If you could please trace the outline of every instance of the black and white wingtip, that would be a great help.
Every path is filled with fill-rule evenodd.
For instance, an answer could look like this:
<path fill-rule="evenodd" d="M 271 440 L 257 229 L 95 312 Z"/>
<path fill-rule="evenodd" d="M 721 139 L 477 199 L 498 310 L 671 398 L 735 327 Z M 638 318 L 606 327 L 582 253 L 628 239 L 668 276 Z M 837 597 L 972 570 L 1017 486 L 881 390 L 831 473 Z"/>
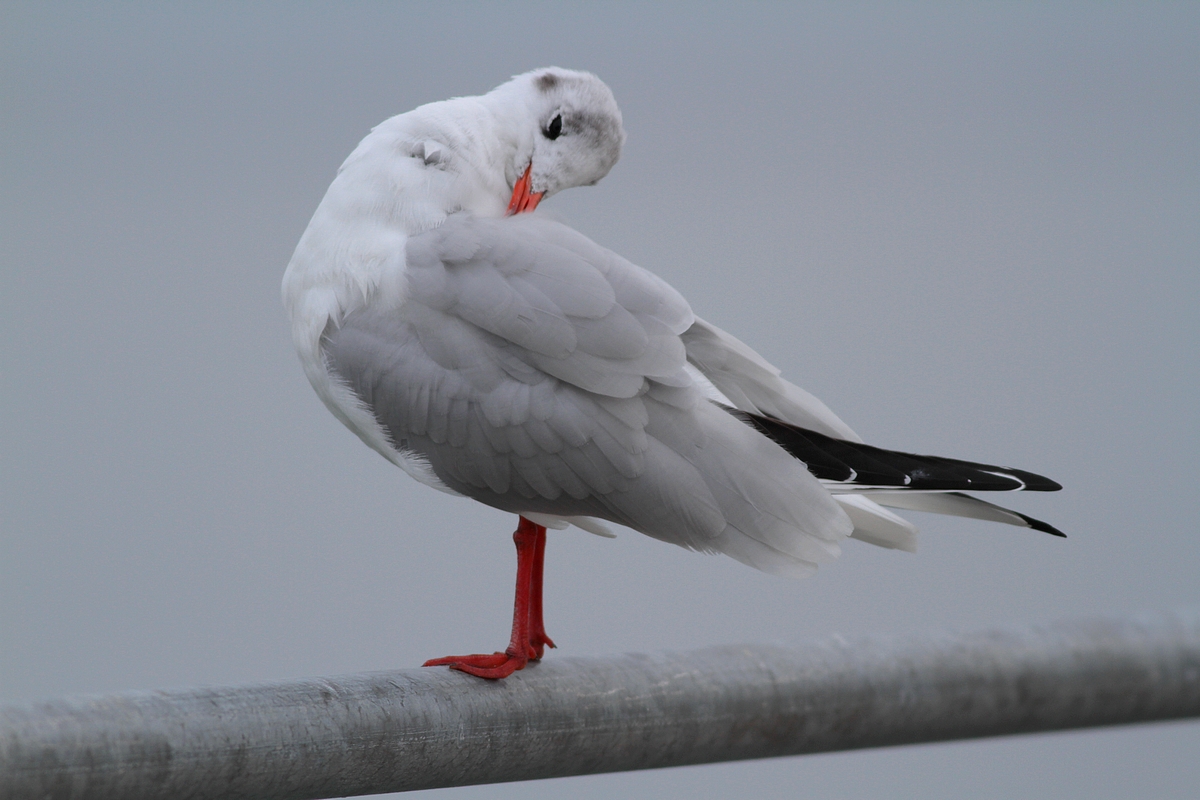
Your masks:
<path fill-rule="evenodd" d="M 835 491 L 838 484 L 854 490 L 947 492 L 952 491 L 1059 491 L 1062 486 L 1051 479 L 1023 470 L 941 457 L 898 452 L 828 436 L 766 416 L 731 410 L 733 414 L 773 440 L 806 465 L 810 472 Z"/>
<path fill-rule="evenodd" d="M 1065 534 L 1046 523 L 1029 516 L 961 492 L 954 492 L 870 491 L 866 496 L 876 503 L 885 507 L 982 520 L 1036 530 L 1065 538 Z"/>
<path fill-rule="evenodd" d="M 1027 524 L 1029 528 L 1063 538 L 1067 538 L 1066 534 L 1056 528 L 1045 522 L 1021 513 L 1007 509 L 1013 514 L 1019 517 Z"/>

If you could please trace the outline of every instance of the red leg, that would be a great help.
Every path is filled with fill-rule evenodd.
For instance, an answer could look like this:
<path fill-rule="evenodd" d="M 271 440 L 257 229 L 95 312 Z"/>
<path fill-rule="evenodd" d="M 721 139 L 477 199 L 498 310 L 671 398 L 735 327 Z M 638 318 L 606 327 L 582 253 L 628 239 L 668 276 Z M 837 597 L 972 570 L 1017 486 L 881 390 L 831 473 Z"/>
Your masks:
<path fill-rule="evenodd" d="M 521 517 L 514 538 L 517 550 L 518 562 L 512 631 L 509 647 L 502 653 L 451 656 L 427 661 L 424 666 L 446 665 L 479 677 L 494 679 L 503 678 L 524 667 L 530 659 L 536 660 L 541 657 L 544 645 L 554 646 L 545 632 L 542 620 L 542 574 L 546 536 L 546 528 Z"/>
<path fill-rule="evenodd" d="M 547 536 L 545 527 L 536 526 L 538 535 L 535 544 L 530 600 L 530 642 L 534 651 L 534 659 L 542 658 L 545 646 L 552 648 L 556 647 L 554 643 L 546 633 L 543 618 L 543 580 L 544 558 Z"/>

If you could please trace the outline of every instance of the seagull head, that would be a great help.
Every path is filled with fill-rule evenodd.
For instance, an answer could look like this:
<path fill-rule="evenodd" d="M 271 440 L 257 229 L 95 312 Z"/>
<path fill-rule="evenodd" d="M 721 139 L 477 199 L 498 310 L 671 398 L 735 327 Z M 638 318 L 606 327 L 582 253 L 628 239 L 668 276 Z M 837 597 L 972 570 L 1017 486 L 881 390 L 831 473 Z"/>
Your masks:
<path fill-rule="evenodd" d="M 414 235 L 440 225 L 448 215 L 461 211 L 494 217 L 534 210 L 540 200 L 568 187 L 593 184 L 603 178 L 618 160 L 624 139 L 621 114 L 609 88 L 593 74 L 552 67 L 535 70 L 515 77 L 486 94 L 429 103 L 378 124 L 347 159 L 313 219 L 319 230 L 336 230 L 343 239 L 357 230 L 368 237 L 383 227 Z"/>
<path fill-rule="evenodd" d="M 498 137 L 511 143 L 511 148 L 493 168 L 503 168 L 506 186 L 512 189 L 506 208 L 508 214 L 532 211 L 541 200 L 563 189 L 594 184 L 606 175 L 619 158 L 625 136 L 620 111 L 610 90 L 599 78 L 589 73 L 551 67 L 532 71 L 515 77 L 481 98 L 495 113 Z"/>

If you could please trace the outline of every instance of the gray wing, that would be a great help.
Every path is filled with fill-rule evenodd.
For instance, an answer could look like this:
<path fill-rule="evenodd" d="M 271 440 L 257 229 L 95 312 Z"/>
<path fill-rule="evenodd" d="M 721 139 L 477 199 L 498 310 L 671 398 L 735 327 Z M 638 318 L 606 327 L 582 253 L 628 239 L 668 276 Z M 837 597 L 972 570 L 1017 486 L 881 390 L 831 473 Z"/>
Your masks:
<path fill-rule="evenodd" d="M 834 437 L 861 443 L 861 438 L 815 396 L 782 378 L 780 370 L 769 363 L 759 354 L 734 336 L 698 317 L 683 336 L 688 359 L 733 406 L 744 411 L 765 415 Z"/>
<path fill-rule="evenodd" d="M 441 481 L 462 494 L 509 512 L 606 519 L 692 549 L 723 552 L 764 570 L 798 575 L 837 555 L 837 540 L 850 533 L 850 521 L 815 478 L 773 442 L 702 398 L 687 371 L 683 335 L 696 321 L 685 300 L 663 281 L 562 225 L 534 215 L 484 220 L 460 213 L 439 228 L 409 239 L 406 252 L 408 297 L 398 309 L 368 305 L 349 314 L 324 342 L 328 363 L 374 413 L 397 448 L 423 457 Z"/>

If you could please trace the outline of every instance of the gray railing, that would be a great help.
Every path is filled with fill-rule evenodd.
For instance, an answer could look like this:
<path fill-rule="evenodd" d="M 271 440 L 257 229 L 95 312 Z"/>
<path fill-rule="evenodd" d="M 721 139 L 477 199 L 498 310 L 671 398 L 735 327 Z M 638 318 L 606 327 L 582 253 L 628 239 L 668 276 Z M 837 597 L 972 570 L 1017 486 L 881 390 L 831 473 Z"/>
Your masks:
<path fill-rule="evenodd" d="M 0 797 L 10 800 L 29 798 L 317 798 L 597 773 L 1171 719 L 1200 716 L 1200 613 L 1186 612 L 1140 619 L 1065 622 L 1029 629 L 894 639 L 829 640 L 802 647 L 727 646 L 684 653 L 582 659 L 553 656 L 501 682 L 487 682 L 443 669 L 416 669 L 228 688 L 207 688 L 70 698 L 0 709 Z"/>

